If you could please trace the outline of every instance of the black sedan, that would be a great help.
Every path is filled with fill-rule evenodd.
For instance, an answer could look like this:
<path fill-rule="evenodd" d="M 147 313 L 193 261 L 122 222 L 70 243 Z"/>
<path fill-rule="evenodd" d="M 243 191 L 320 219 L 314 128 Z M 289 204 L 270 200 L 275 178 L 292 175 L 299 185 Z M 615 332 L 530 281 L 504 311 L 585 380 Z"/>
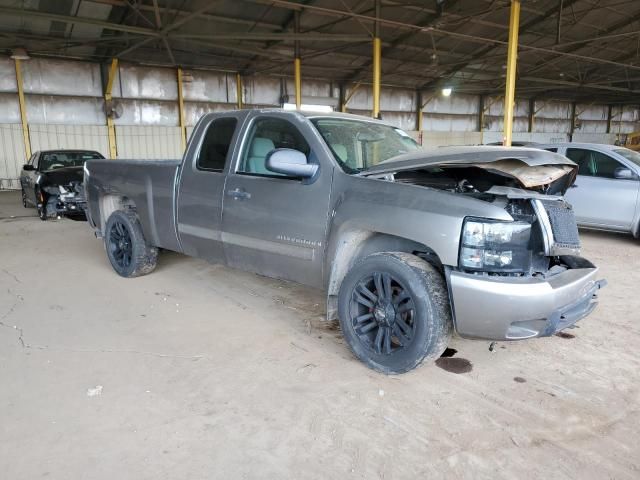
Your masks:
<path fill-rule="evenodd" d="M 104 159 L 102 155 L 96 151 L 78 150 L 51 150 L 35 152 L 24 166 L 20 178 L 22 193 L 22 202 L 25 207 L 36 206 L 41 221 L 51 217 L 80 215 L 84 214 L 83 171 L 85 161 L 93 159 Z"/>

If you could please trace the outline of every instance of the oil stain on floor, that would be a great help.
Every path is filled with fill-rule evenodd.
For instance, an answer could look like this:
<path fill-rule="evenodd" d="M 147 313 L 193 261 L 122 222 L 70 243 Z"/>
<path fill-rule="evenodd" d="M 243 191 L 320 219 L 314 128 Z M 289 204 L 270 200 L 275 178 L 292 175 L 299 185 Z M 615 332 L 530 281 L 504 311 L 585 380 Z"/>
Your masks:
<path fill-rule="evenodd" d="M 472 364 L 469 360 L 462 358 L 445 357 L 441 357 L 435 361 L 436 365 L 446 371 L 457 374 L 461 374 L 470 372 L 473 368 Z"/>
<path fill-rule="evenodd" d="M 564 339 L 571 339 L 575 338 L 575 335 L 566 332 L 562 332 L 562 331 L 555 334 L 557 336 Z"/>

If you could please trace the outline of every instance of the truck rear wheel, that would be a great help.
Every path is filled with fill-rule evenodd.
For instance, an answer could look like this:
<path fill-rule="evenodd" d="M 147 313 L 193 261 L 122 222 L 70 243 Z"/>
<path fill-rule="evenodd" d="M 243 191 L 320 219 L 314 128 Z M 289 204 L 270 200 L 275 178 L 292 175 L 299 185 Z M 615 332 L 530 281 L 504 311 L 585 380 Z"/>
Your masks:
<path fill-rule="evenodd" d="M 341 285 L 338 302 L 340 324 L 346 340 L 354 354 L 370 368 L 386 374 L 399 374 L 412 370 L 424 361 L 438 358 L 446 348 L 453 331 L 447 288 L 442 275 L 432 266 L 415 255 L 399 252 L 383 252 L 370 255 L 360 261 L 349 271 Z"/>
<path fill-rule="evenodd" d="M 144 238 L 141 226 L 136 213 L 130 210 L 117 210 L 111 214 L 107 222 L 104 235 L 105 246 L 110 263 L 116 272 L 123 277 L 132 278 L 150 273 L 155 269 L 158 255 L 158 249 L 147 244 Z"/>

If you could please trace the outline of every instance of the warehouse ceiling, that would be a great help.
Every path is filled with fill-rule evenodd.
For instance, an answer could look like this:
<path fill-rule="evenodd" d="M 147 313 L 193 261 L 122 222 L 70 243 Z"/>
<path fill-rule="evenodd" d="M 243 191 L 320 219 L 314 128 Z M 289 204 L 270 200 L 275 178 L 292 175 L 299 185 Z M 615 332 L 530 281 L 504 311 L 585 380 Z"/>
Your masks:
<path fill-rule="evenodd" d="M 245 75 L 292 75 L 295 46 L 298 41 L 304 77 L 321 78 L 345 84 L 372 82 L 372 37 L 375 31 L 375 0 L 0 0 L 0 48 L 9 54 L 13 48 L 26 48 L 30 55 L 76 58 L 105 62 L 114 57 L 126 61 L 155 65 L 179 65 L 183 67 L 238 71 Z M 520 27 L 517 96 L 533 98 L 564 98 L 585 101 L 637 104 L 640 92 L 640 0 L 523 0 Z M 380 0 L 379 30 L 382 41 L 382 85 L 432 90 L 451 85 L 457 93 L 498 94 L 504 90 L 506 53 L 510 4 L 509 0 Z"/>

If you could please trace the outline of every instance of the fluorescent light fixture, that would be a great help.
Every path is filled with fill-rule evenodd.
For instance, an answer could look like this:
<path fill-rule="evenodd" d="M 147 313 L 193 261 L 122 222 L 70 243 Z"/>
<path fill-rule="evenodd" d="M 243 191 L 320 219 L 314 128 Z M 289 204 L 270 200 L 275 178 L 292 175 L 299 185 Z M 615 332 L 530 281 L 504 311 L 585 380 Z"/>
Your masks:
<path fill-rule="evenodd" d="M 11 54 L 11 58 L 15 60 L 27 60 L 31 59 L 27 52 L 24 48 L 17 48 L 13 49 Z"/>
<path fill-rule="evenodd" d="M 442 90 L 442 95 L 446 97 L 449 97 L 451 94 L 453 90 L 453 88 L 451 87 L 444 87 Z"/>
<path fill-rule="evenodd" d="M 328 105 L 308 104 L 301 104 L 300 110 L 303 111 L 317 112 L 326 113 L 333 112 L 334 108 Z M 296 106 L 295 103 L 283 103 L 283 110 L 296 110 Z"/>

